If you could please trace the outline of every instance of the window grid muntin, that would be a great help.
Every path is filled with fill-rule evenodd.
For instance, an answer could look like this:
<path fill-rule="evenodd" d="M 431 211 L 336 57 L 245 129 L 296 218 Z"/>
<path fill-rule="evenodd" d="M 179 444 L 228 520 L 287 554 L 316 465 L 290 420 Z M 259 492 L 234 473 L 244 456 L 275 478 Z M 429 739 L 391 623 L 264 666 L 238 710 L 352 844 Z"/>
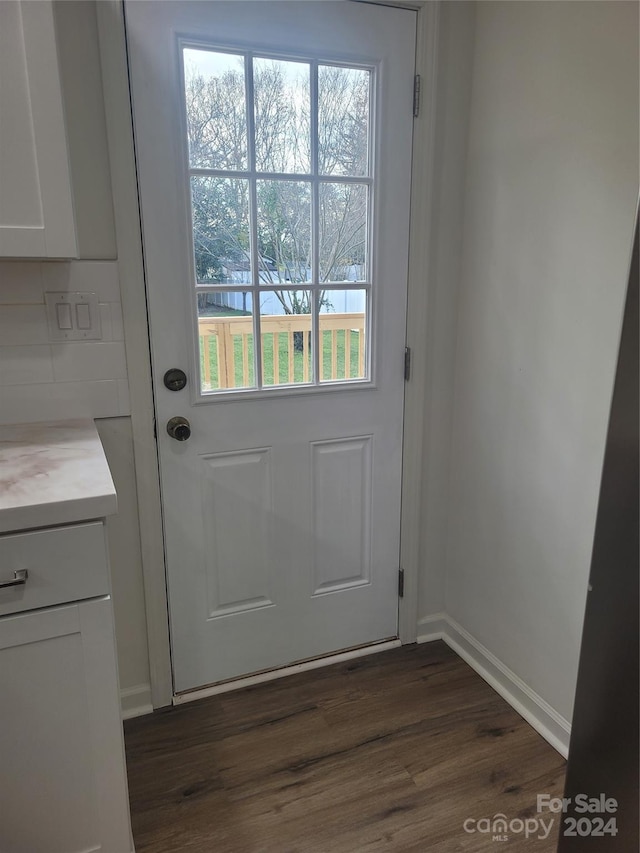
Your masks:
<path fill-rule="evenodd" d="M 319 190 L 317 178 L 318 170 L 318 64 L 315 60 L 311 65 L 310 74 L 310 85 L 311 107 L 310 119 L 311 147 L 311 163 L 312 177 L 317 179 L 312 181 L 312 270 L 311 279 L 313 284 L 319 284 L 319 234 L 320 230 L 319 221 Z M 312 349 L 313 383 L 318 386 L 321 380 L 320 373 L 320 347 L 322 343 L 320 339 L 319 316 L 319 290 L 312 288 Z"/>
<path fill-rule="evenodd" d="M 206 176 L 249 180 L 249 229 L 252 285 L 199 284 L 196 278 L 191 199 L 189 191 L 189 217 L 194 300 L 197 327 L 197 294 L 211 292 L 251 292 L 253 306 L 254 362 L 255 383 L 253 387 L 203 391 L 199 354 L 196 360 L 199 383 L 198 397 L 208 399 L 212 396 L 242 395 L 265 391 L 262 380 L 262 339 L 260 327 L 260 293 L 274 288 L 273 283 L 260 284 L 259 255 L 257 241 L 257 180 L 306 181 L 312 184 L 312 278 L 311 282 L 287 282 L 279 290 L 308 290 L 312 292 L 312 376 L 309 383 L 293 385 L 266 386 L 266 390 L 296 390 L 327 389 L 334 385 L 356 385 L 371 382 L 373 359 L 372 335 L 373 325 L 373 260 L 372 246 L 375 181 L 375 145 L 377 70 L 375 66 L 364 63 L 323 60 L 273 52 L 236 49 L 210 43 L 180 40 L 183 108 L 186 112 L 185 90 L 184 49 L 194 49 L 235 55 L 244 59 L 248 171 L 211 169 L 190 166 L 188 128 L 185 111 L 184 140 L 189 190 L 192 176 Z M 263 172 L 256 170 L 255 141 L 255 110 L 253 76 L 253 59 L 269 59 L 294 62 L 310 65 L 310 126 L 311 174 Z M 318 66 L 341 67 L 369 72 L 367 156 L 367 174 L 359 176 L 318 174 Z M 321 283 L 319 277 L 319 188 L 322 183 L 351 183 L 367 186 L 365 240 L 365 257 L 366 281 Z M 358 379 L 342 379 L 322 380 L 320 370 L 319 294 L 321 290 L 351 291 L 365 290 L 365 376 Z"/>
<path fill-rule="evenodd" d="M 249 180 L 250 196 L 250 234 L 252 290 L 254 343 L 253 351 L 254 357 L 254 372 L 255 384 L 258 390 L 263 389 L 263 346 L 261 330 L 261 315 L 257 284 L 259 280 L 259 256 L 257 236 L 258 211 L 257 200 L 257 178 L 252 176 Z M 248 136 L 248 157 L 250 170 L 254 176 L 256 171 L 255 138 L 255 114 L 253 72 L 253 57 L 248 52 L 245 56 L 245 73 L 246 101 Z"/>

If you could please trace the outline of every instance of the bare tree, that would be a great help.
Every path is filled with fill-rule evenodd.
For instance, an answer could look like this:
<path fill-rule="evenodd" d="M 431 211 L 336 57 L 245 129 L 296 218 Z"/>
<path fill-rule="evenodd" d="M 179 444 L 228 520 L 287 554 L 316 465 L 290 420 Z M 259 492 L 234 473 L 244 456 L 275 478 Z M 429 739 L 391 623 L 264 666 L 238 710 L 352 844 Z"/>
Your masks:
<path fill-rule="evenodd" d="M 369 112 L 369 73 L 337 66 L 320 66 L 318 80 L 318 168 L 328 179 L 320 184 L 319 254 L 320 282 L 347 280 L 349 271 L 365 263 L 367 190 L 365 185 L 329 180 L 333 177 L 367 175 Z M 271 286 L 285 313 L 309 313 L 312 293 L 304 287 L 311 275 L 311 185 L 306 181 L 257 179 L 256 185 L 258 213 L 257 224 L 259 280 Z M 256 58 L 253 65 L 256 168 L 260 172 L 309 174 L 311 170 L 309 66 Z M 199 283 L 234 283 L 248 271 L 250 262 L 249 181 L 231 176 L 192 178 L 192 205 L 196 273 Z M 190 165 L 233 171 L 248 169 L 246 109 L 244 71 L 240 59 L 237 67 L 206 77 L 195 68 L 186 68 L 186 100 Z"/>

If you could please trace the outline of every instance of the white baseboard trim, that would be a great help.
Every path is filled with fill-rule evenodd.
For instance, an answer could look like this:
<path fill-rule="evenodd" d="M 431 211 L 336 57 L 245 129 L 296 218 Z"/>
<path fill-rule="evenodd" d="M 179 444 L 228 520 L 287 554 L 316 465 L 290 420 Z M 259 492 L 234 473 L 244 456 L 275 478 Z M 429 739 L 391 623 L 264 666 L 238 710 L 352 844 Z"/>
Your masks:
<path fill-rule="evenodd" d="M 423 643 L 441 639 L 466 662 L 498 693 L 543 737 L 566 759 L 568 753 L 571 727 L 569 722 L 554 709 L 490 651 L 461 626 L 444 613 L 438 613 L 419 621 L 417 643 Z"/>
<path fill-rule="evenodd" d="M 151 700 L 151 687 L 149 683 L 145 683 L 127 688 L 121 689 L 120 693 L 121 707 L 121 714 L 123 720 L 152 713 L 153 707 Z"/>
<path fill-rule="evenodd" d="M 417 643 L 424 643 L 444 639 L 448 624 L 448 618 L 445 612 L 440 612 L 420 619 L 417 628 Z"/>
<path fill-rule="evenodd" d="M 291 665 L 245 677 L 235 679 L 173 696 L 173 704 L 177 705 L 259 684 L 298 673 L 304 672 L 385 651 L 401 646 L 400 639 L 389 640 L 335 654 L 317 658 Z"/>

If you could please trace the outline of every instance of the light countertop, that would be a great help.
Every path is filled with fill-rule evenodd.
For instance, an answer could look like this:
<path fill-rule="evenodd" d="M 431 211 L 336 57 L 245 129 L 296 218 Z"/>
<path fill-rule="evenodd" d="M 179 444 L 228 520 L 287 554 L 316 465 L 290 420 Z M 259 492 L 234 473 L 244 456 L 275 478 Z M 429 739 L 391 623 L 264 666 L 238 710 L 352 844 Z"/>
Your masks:
<path fill-rule="evenodd" d="M 85 521 L 111 515 L 117 511 L 116 492 L 101 442 L 93 421 L 88 419 L 0 426 L 0 533 Z"/>

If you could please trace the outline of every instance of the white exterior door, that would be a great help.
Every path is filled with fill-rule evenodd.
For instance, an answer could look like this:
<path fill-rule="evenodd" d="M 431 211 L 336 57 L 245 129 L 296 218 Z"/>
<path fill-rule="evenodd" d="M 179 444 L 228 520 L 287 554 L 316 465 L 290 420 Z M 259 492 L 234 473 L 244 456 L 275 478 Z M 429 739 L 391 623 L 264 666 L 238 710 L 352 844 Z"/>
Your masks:
<path fill-rule="evenodd" d="M 134 118 L 141 199 L 164 515 L 174 682 L 178 692 L 397 636 L 405 330 L 415 36 L 415 12 L 348 2 L 134 2 L 126 5 Z M 164 376 L 173 367 L 185 372 L 188 384 L 181 391 L 165 387 Z M 166 426 L 176 416 L 188 419 L 191 433 L 180 425 L 171 437 Z"/>

